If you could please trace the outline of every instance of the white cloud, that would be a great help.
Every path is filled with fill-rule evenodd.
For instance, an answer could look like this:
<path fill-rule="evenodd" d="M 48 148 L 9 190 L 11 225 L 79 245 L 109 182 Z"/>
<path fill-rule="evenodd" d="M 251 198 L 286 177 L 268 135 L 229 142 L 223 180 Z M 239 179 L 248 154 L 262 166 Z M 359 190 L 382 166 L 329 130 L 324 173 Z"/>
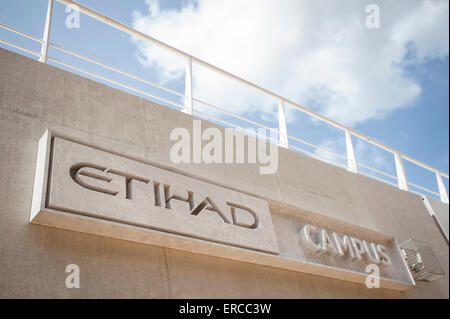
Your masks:
<path fill-rule="evenodd" d="M 429 1 L 425 1 L 414 10 L 406 14 L 404 19 L 394 26 L 391 38 L 397 45 L 401 53 L 399 57 L 404 58 L 407 53 L 405 44 L 411 43 L 414 50 L 414 54 L 411 60 L 414 62 L 422 62 L 427 59 L 440 58 L 447 56 L 449 51 L 449 10 L 448 1 L 437 2 Z"/>
<path fill-rule="evenodd" d="M 365 25 L 366 16 L 365 7 L 370 1 L 356 1 L 240 0 L 199 0 L 195 2 L 186 2 L 181 9 L 162 9 L 156 0 L 147 0 L 148 12 L 133 12 L 133 26 L 139 30 L 208 62 L 306 106 L 312 108 L 337 121 L 350 126 L 371 119 L 380 119 L 393 110 L 411 106 L 421 93 L 421 88 L 415 79 L 405 73 L 405 66 L 447 56 L 449 49 L 448 37 L 449 17 L 448 1 L 377 1 L 380 7 L 380 29 L 368 29 Z M 263 119 L 276 119 L 276 101 L 194 65 L 194 95 L 238 114 L 261 111 Z M 184 60 L 135 38 L 142 65 L 157 70 L 161 82 L 166 83 L 184 76 Z"/>

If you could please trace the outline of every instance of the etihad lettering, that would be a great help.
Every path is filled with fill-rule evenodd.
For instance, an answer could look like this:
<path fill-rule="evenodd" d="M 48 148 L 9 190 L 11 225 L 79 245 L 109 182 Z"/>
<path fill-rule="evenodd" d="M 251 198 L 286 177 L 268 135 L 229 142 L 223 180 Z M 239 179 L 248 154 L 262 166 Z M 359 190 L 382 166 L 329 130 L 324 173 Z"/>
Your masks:
<path fill-rule="evenodd" d="M 193 192 L 188 190 L 182 191 L 178 189 L 175 191 L 173 186 L 162 182 L 124 172 L 90 163 L 77 163 L 71 166 L 69 173 L 72 179 L 80 186 L 94 191 L 99 192 L 113 196 L 121 196 L 131 200 L 146 200 L 155 206 L 164 208 L 169 210 L 174 209 L 183 209 L 188 211 L 190 215 L 197 216 L 208 213 L 215 213 L 224 223 L 256 230 L 259 224 L 259 216 L 251 209 L 239 204 L 226 201 L 225 204 L 231 214 L 225 214 L 211 197 L 207 196 L 200 201 L 195 201 Z"/>

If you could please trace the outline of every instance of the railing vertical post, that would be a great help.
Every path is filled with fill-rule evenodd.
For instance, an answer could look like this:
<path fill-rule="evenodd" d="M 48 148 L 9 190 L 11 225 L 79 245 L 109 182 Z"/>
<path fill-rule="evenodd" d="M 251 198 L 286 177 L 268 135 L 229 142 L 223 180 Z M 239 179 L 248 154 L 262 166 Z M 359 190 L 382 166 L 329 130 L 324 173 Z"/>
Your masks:
<path fill-rule="evenodd" d="M 435 172 L 439 190 L 441 201 L 445 203 L 449 204 L 449 200 L 448 196 L 447 191 L 444 184 L 441 176 L 439 172 Z"/>
<path fill-rule="evenodd" d="M 183 112 L 188 114 L 191 115 L 193 114 L 193 105 L 192 84 L 192 61 L 191 57 L 187 57 L 186 62 L 185 83 L 185 96 L 184 107 Z"/>
<path fill-rule="evenodd" d="M 358 172 L 356 159 L 355 156 L 352 140 L 351 134 L 350 130 L 346 129 L 345 132 L 346 147 L 347 159 L 347 170 L 356 173 Z"/>
<path fill-rule="evenodd" d="M 285 148 L 289 148 L 286 119 L 285 108 L 284 100 L 280 99 L 278 103 L 278 110 L 279 128 L 278 133 L 279 131 L 279 143 L 278 145 Z"/>
<path fill-rule="evenodd" d="M 49 0 L 48 3 L 47 13 L 46 18 L 45 26 L 44 27 L 43 40 L 41 48 L 41 56 L 39 60 L 41 62 L 46 63 L 49 44 L 50 33 L 51 25 L 52 14 L 53 4 L 53 0 Z"/>
<path fill-rule="evenodd" d="M 409 191 L 409 186 L 408 181 L 403 163 L 403 160 L 400 154 L 397 152 L 398 153 L 394 153 L 395 164 L 396 168 L 396 172 L 398 181 L 398 185 L 400 189 L 407 191 Z"/>

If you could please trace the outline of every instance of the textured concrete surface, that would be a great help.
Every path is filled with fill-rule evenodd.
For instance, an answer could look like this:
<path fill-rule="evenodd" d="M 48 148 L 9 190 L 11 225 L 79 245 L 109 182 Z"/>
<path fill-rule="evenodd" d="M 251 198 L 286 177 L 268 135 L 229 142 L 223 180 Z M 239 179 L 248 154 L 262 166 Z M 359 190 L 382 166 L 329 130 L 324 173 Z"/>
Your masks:
<path fill-rule="evenodd" d="M 341 221 L 350 228 L 363 227 L 374 237 L 384 234 L 396 237 L 400 241 L 412 238 L 429 242 L 447 275 L 431 283 L 419 282 L 411 292 L 403 293 L 382 289 L 366 289 L 363 285 L 224 259 L 74 232 L 28 224 L 31 202 L 38 141 L 46 129 L 53 129 L 110 149 L 120 149 L 124 153 L 158 162 L 170 164 L 168 136 L 173 127 L 192 129 L 192 118 L 187 115 L 10 52 L 0 49 L 0 161 L 0 203 L 0 297 L 142 297 L 146 298 L 207 297 L 342 298 L 448 298 L 448 245 L 418 196 L 283 149 L 279 149 L 279 172 L 273 175 L 258 175 L 258 166 L 249 164 L 219 165 L 185 164 L 172 166 L 177 169 L 186 170 L 206 180 L 219 181 L 223 186 L 245 191 L 269 201 L 272 214 L 313 212 L 322 215 L 325 222 Z M 65 266 L 72 263 L 79 264 L 81 273 L 81 289 L 67 289 L 65 285 Z M 203 128 L 216 125 L 202 121 Z"/>
<path fill-rule="evenodd" d="M 423 199 L 424 204 L 431 216 L 435 219 L 441 230 L 443 235 L 445 236 L 448 243 L 449 239 L 449 205 L 444 203 L 441 201 L 431 197 L 425 196 L 421 199 Z"/>

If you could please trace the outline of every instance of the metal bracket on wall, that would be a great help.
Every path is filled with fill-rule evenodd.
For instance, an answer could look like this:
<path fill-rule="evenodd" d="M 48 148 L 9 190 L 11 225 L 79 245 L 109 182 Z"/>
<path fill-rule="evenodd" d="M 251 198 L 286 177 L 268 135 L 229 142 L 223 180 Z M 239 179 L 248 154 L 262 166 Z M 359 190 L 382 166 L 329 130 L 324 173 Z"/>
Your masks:
<path fill-rule="evenodd" d="M 429 244 L 425 242 L 412 239 L 402 242 L 400 245 L 403 257 L 407 264 L 411 274 L 414 280 L 428 281 L 429 282 L 437 279 L 445 275 L 444 271 L 440 265 L 438 260 Z"/>

